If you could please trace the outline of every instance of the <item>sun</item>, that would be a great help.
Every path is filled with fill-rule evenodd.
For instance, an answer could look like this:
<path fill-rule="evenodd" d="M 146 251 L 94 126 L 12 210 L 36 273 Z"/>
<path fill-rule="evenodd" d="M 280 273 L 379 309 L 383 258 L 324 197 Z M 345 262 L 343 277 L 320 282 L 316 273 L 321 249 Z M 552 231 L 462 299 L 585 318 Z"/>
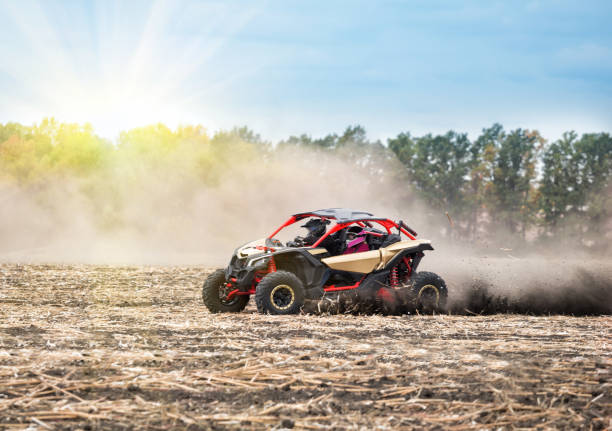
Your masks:
<path fill-rule="evenodd" d="M 26 89 L 29 97 L 0 104 L 0 115 L 34 123 L 44 117 L 52 116 L 62 121 L 92 124 L 98 133 L 110 139 L 116 138 L 122 130 L 159 122 L 172 126 L 182 123 L 203 123 L 210 129 L 216 128 L 215 109 L 207 94 L 225 87 L 244 71 L 231 71 L 227 73 L 211 73 L 216 57 L 222 54 L 229 39 L 249 21 L 255 12 L 249 9 L 231 18 L 231 25 L 216 29 L 215 22 L 227 20 L 228 11 L 223 9 L 201 9 L 187 10 L 184 4 L 160 0 L 135 7 L 134 2 L 99 2 L 69 8 L 56 3 L 35 1 L 22 8 L 15 1 L 0 5 L 18 40 L 9 50 L 7 61 L 2 64 L 0 71 L 10 76 L 13 82 Z M 175 21 L 183 21 L 186 14 L 202 14 L 202 22 L 209 21 L 208 31 L 195 32 L 175 25 Z"/>

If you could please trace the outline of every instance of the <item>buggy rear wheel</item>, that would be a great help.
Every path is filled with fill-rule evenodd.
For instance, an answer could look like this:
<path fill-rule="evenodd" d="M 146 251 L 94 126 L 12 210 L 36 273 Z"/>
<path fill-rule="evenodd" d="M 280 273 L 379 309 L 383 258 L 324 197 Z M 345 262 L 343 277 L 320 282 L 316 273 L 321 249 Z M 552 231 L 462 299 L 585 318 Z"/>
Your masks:
<path fill-rule="evenodd" d="M 281 315 L 298 313 L 304 305 L 304 290 L 303 285 L 299 278 L 292 273 L 285 271 L 277 271 L 267 275 L 261 280 L 256 289 L 255 297 L 257 308 L 260 313 L 265 313 Z"/>
<path fill-rule="evenodd" d="M 448 292 L 445 282 L 441 277 L 434 273 L 422 271 L 416 274 L 413 279 L 411 288 L 417 310 L 428 312 L 439 311 L 444 311 L 445 309 Z"/>
<path fill-rule="evenodd" d="M 227 282 L 225 277 L 225 273 L 223 269 L 218 269 L 208 276 L 204 283 L 202 291 L 203 302 L 211 313 L 226 312 L 240 312 L 245 308 L 249 300 L 249 296 L 243 295 L 235 295 L 228 299 L 226 298 L 232 289 L 227 286 Z"/>

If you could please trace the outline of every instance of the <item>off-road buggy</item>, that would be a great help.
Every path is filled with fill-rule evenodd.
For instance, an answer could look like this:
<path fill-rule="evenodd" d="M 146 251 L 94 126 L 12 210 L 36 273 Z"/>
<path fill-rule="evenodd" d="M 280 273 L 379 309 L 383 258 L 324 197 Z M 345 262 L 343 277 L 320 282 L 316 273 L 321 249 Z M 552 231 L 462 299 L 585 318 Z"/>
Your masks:
<path fill-rule="evenodd" d="M 213 272 L 204 282 L 202 295 L 204 303 L 211 312 L 238 312 L 243 310 L 253 294 L 259 312 L 274 314 L 294 314 L 301 310 L 306 300 L 316 300 L 350 291 L 362 300 L 377 303 L 393 297 L 408 298 L 418 309 L 443 310 L 447 295 L 447 288 L 442 278 L 431 272 L 416 272 L 425 250 L 434 250 L 429 240 L 416 240 L 417 233 L 402 222 L 374 216 L 370 213 L 336 208 L 294 214 L 267 238 L 248 243 L 236 249 L 228 266 Z M 308 219 L 302 227 L 309 230 L 305 239 L 299 236 L 285 244 L 274 237 L 287 226 Z"/>

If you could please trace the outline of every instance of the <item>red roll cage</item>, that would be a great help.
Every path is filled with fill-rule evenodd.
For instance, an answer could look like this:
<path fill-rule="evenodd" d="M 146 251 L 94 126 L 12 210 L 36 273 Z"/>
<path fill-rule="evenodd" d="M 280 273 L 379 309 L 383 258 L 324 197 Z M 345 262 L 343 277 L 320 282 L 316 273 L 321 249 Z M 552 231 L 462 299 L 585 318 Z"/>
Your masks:
<path fill-rule="evenodd" d="M 416 240 L 416 238 L 402 226 L 395 222 L 389 219 L 377 218 L 362 218 L 358 219 L 355 219 L 344 222 L 338 222 L 330 229 L 310 247 L 315 248 L 326 238 L 330 235 L 354 224 L 364 227 L 368 223 L 377 223 L 383 227 L 384 227 L 388 234 L 390 234 L 392 228 L 395 228 L 412 240 Z M 336 220 L 334 217 L 327 217 L 314 214 L 300 214 L 299 217 L 292 216 L 271 234 L 268 238 L 271 239 L 279 233 L 284 228 L 296 222 L 309 217 L 315 217 L 323 219 Z"/>
<path fill-rule="evenodd" d="M 384 227 L 389 235 L 392 228 L 395 228 L 412 240 L 416 240 L 416 233 L 412 234 L 406 226 L 401 222 L 397 223 L 389 219 L 378 218 L 374 217 L 368 217 L 337 220 L 335 216 L 327 216 L 311 213 L 302 213 L 291 217 L 271 234 L 267 239 L 272 239 L 284 228 L 298 221 L 311 217 L 315 217 L 323 219 L 333 220 L 337 223 L 311 246 L 311 248 L 318 247 L 321 242 L 330 235 L 354 224 L 364 227 L 366 226 L 371 227 L 371 223 L 376 223 Z M 267 269 L 259 273 L 259 278 L 256 276 L 249 290 L 242 291 L 235 287 L 227 296 L 228 300 L 235 295 L 250 295 L 255 294 L 257 284 L 265 274 L 276 271 L 276 264 L 273 256 L 269 261 Z M 356 289 L 363 280 L 363 278 L 352 285 L 344 286 L 328 285 L 323 287 L 324 291 L 331 292 Z M 231 286 L 237 279 L 231 278 L 226 285 Z M 266 247 L 260 247 L 267 251 L 274 251 L 274 249 Z M 406 260 L 406 265 L 410 269 L 410 262 Z"/>

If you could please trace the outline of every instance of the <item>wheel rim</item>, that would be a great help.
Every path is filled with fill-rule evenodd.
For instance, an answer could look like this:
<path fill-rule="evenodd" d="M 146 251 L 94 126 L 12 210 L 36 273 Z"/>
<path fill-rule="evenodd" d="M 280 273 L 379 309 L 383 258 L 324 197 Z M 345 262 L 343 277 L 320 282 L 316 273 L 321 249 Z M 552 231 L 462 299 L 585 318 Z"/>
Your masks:
<path fill-rule="evenodd" d="M 421 287 L 417 295 L 417 302 L 423 306 L 428 308 L 431 307 L 433 308 L 438 307 L 440 299 L 440 293 L 438 287 L 432 284 L 428 284 L 422 287 Z"/>
<path fill-rule="evenodd" d="M 277 309 L 281 310 L 285 310 L 291 307 L 295 301 L 295 294 L 293 289 L 288 285 L 283 284 L 275 286 L 272 290 L 270 294 L 270 301 Z"/>
<path fill-rule="evenodd" d="M 227 297 L 232 290 L 232 286 L 228 286 L 225 282 L 220 286 L 219 291 L 219 300 L 222 305 L 231 305 L 235 303 L 238 299 L 238 295 L 234 295 L 231 299 L 228 300 Z"/>

